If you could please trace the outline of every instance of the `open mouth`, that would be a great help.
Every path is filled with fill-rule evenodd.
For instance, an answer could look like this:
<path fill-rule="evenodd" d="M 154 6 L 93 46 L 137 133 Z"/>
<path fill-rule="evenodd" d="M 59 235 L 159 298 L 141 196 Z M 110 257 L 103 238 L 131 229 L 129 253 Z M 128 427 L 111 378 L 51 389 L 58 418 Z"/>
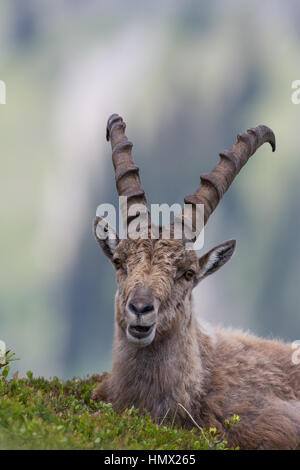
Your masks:
<path fill-rule="evenodd" d="M 154 325 L 147 326 L 137 325 L 130 325 L 128 329 L 129 333 L 134 337 L 138 339 L 146 338 L 149 334 L 150 335 L 153 329 Z"/>

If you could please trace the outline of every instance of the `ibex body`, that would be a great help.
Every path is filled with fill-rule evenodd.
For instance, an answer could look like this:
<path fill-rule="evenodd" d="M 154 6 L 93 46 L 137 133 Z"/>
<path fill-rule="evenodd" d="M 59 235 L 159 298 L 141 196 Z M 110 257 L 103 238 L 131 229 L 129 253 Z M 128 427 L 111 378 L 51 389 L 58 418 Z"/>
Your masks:
<path fill-rule="evenodd" d="M 300 365 L 292 364 L 292 346 L 279 341 L 264 340 L 241 332 L 228 329 L 211 329 L 199 322 L 193 307 L 192 292 L 197 283 L 216 271 L 230 259 L 235 249 L 235 240 L 230 240 L 216 247 L 198 259 L 195 251 L 186 249 L 186 240 L 176 239 L 118 239 L 103 219 L 95 217 L 95 234 L 106 255 L 115 265 L 118 284 L 115 305 L 115 333 L 112 374 L 94 391 L 93 398 L 111 402 L 117 411 L 133 406 L 147 410 L 156 419 L 174 420 L 177 424 L 189 427 L 195 426 L 190 416 L 199 426 L 216 427 L 219 432 L 225 432 L 230 445 L 251 449 L 277 449 L 300 448 Z M 265 126 L 260 126 L 241 135 L 230 151 L 220 153 L 221 160 L 210 174 L 201 176 L 201 185 L 194 194 L 184 199 L 196 208 L 196 204 L 204 203 L 204 219 L 205 223 L 238 172 L 260 145 L 268 141 L 275 151 L 275 138 L 271 130 Z M 138 170 L 131 157 L 131 146 L 124 133 L 125 125 L 120 117 L 114 115 L 109 119 L 107 136 L 111 139 L 118 194 L 128 196 L 129 208 L 135 203 L 147 204 L 139 179 Z M 240 426 L 226 430 L 225 420 L 232 418 L 234 412 L 241 417 Z M 97 229 L 105 225 L 107 230 L 107 239 L 99 238 Z"/>

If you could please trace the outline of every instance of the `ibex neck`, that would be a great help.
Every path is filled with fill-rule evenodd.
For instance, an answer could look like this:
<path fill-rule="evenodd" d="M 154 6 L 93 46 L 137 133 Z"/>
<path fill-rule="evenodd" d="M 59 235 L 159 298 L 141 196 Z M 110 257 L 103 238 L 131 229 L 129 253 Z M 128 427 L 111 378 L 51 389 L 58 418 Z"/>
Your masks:
<path fill-rule="evenodd" d="M 141 409 L 145 408 L 154 416 L 161 418 L 168 412 L 171 416 L 178 408 L 178 402 L 191 412 L 193 404 L 193 398 L 198 401 L 203 392 L 203 385 L 206 379 L 207 369 L 206 361 L 210 339 L 202 332 L 196 319 L 192 313 L 188 326 L 174 329 L 169 334 L 145 348 L 138 349 L 128 342 L 123 331 L 117 326 L 115 339 L 111 389 L 114 405 L 118 408 L 122 409 L 133 405 Z M 176 411 L 179 417 L 182 412 Z"/>

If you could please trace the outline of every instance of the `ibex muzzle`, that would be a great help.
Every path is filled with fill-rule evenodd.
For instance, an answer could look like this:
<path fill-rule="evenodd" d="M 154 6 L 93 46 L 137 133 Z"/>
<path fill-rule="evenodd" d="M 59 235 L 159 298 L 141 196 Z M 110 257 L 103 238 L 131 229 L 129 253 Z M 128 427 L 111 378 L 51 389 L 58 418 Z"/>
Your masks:
<path fill-rule="evenodd" d="M 152 342 L 155 336 L 156 328 L 157 315 L 159 304 L 158 300 L 154 296 L 152 288 L 149 286 L 143 285 L 145 286 L 138 286 L 130 295 L 126 305 L 126 313 L 128 322 L 126 331 L 127 339 L 131 342 L 142 347 L 146 346 Z"/>

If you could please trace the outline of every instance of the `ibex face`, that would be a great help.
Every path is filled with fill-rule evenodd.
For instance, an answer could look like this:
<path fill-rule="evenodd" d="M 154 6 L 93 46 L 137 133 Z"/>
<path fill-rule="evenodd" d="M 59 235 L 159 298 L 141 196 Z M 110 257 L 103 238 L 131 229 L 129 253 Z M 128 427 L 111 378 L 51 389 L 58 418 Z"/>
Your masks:
<path fill-rule="evenodd" d="M 121 267 L 117 269 L 117 275 L 119 288 L 117 298 L 117 321 L 122 330 L 126 332 L 127 339 L 138 346 L 147 346 L 156 338 L 160 337 L 168 332 L 174 322 L 185 298 L 191 289 L 191 282 L 183 281 L 184 272 L 190 269 L 197 270 L 197 262 L 192 255 L 187 259 L 183 245 L 180 240 L 124 240 L 116 247 L 114 259 L 122 260 Z"/>
<path fill-rule="evenodd" d="M 118 292 L 116 298 L 116 321 L 128 340 L 140 347 L 147 346 L 155 340 L 158 341 L 172 330 L 176 323 L 179 326 L 189 321 L 191 297 L 191 292 L 200 280 L 219 269 L 232 256 L 235 246 L 235 240 L 229 241 L 217 247 L 199 259 L 193 250 L 186 250 L 184 243 L 180 240 L 169 240 L 165 239 L 151 240 L 115 239 L 113 243 L 111 239 L 98 240 L 104 251 L 115 266 L 118 285 Z"/>
<path fill-rule="evenodd" d="M 193 251 L 186 251 L 181 240 L 130 240 L 126 239 L 119 242 L 114 251 L 112 259 L 116 267 L 116 272 L 119 290 L 116 299 L 116 319 L 122 331 L 126 333 L 127 339 L 138 346 L 147 346 L 156 338 L 158 339 L 167 333 L 176 321 L 181 322 L 185 320 L 183 316 L 185 311 L 183 307 L 186 300 L 189 296 L 194 285 L 199 269 L 197 257 Z"/>
<path fill-rule="evenodd" d="M 194 250 L 186 250 L 184 241 L 176 239 L 119 239 L 103 218 L 96 217 L 94 225 L 96 238 L 106 255 L 114 264 L 119 288 L 116 299 L 116 322 L 128 341 L 140 347 L 145 347 L 153 342 L 157 342 L 166 335 L 175 330 L 173 326 L 186 324 L 190 321 L 192 289 L 198 282 L 216 271 L 230 259 L 235 249 L 235 240 L 230 240 L 213 249 L 199 259 Z M 238 172 L 260 145 L 268 140 L 275 150 L 274 133 L 265 126 L 260 126 L 238 136 L 238 140 L 229 152 L 222 152 L 220 161 L 209 175 L 201 175 L 201 184 L 194 194 L 185 198 L 185 203 L 196 204 L 204 204 L 204 223 L 205 223 Z M 124 216 L 128 225 L 134 217 L 128 211 L 133 204 L 147 205 L 145 195 L 139 179 L 138 168 L 134 163 L 131 154 L 132 145 L 124 134 L 125 124 L 118 115 L 112 115 L 108 121 L 107 132 L 107 140 L 111 139 L 113 154 L 113 162 L 116 174 L 116 183 L 119 196 L 127 196 L 128 213 Z M 98 229 L 100 225 L 108 235 L 104 238 L 98 237 Z"/>

